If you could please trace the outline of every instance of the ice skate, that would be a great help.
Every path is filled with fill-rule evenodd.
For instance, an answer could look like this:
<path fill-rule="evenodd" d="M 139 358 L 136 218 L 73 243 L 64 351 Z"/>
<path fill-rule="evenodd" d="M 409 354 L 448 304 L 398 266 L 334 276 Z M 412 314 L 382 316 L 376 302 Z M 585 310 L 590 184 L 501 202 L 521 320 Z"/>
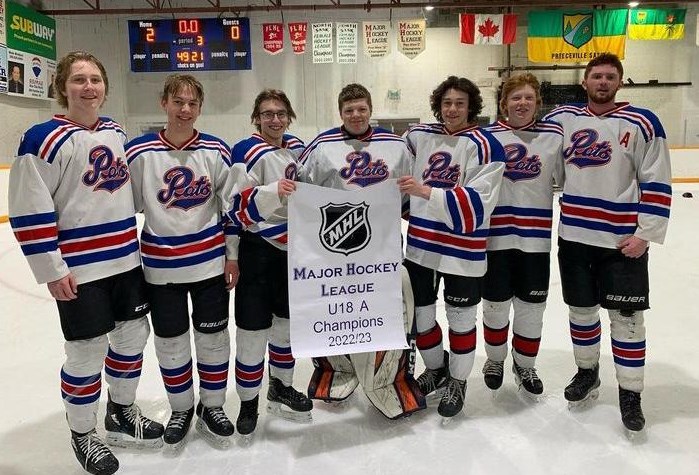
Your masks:
<path fill-rule="evenodd" d="M 194 412 L 194 407 L 184 411 L 173 411 L 165 429 L 163 437 L 165 452 L 169 455 L 178 455 L 186 443 L 187 439 L 187 435 L 190 427 Z"/>
<path fill-rule="evenodd" d="M 259 396 L 255 396 L 254 399 L 247 401 L 241 401 L 241 407 L 236 422 L 238 432 L 242 437 L 242 441 L 244 444 L 248 444 L 252 442 L 258 419 L 258 412 Z"/>
<path fill-rule="evenodd" d="M 449 377 L 447 385 L 438 407 L 438 414 L 443 417 L 442 424 L 446 425 L 451 422 L 452 418 L 462 411 L 464 402 L 466 387 L 466 381 L 458 380 L 452 377 Z"/>
<path fill-rule="evenodd" d="M 206 440 L 215 448 L 222 449 L 230 448 L 231 438 L 234 432 L 234 427 L 224 411 L 222 407 L 204 407 L 200 401 L 197 406 L 196 412 L 198 419 L 195 426 L 197 430 L 202 436 Z"/>
<path fill-rule="evenodd" d="M 644 434 L 645 420 L 641 405 L 641 395 L 640 393 L 624 389 L 619 387 L 619 404 L 622 421 L 626 432 L 626 436 L 632 441 L 642 440 Z"/>
<path fill-rule="evenodd" d="M 442 391 L 447 385 L 449 377 L 449 353 L 444 350 L 444 355 L 443 366 L 437 369 L 432 369 L 426 368 L 421 375 L 416 378 L 416 381 L 421 392 L 427 398 L 432 394 L 431 400 L 435 397 L 440 397 L 443 391 Z"/>
<path fill-rule="evenodd" d="M 267 412 L 271 414 L 293 422 L 312 422 L 312 416 L 311 411 L 313 407 L 313 402 L 303 394 L 296 390 L 291 386 L 286 386 L 277 378 L 270 376 L 267 394 Z"/>
<path fill-rule="evenodd" d="M 569 401 L 569 409 L 582 409 L 598 398 L 600 382 L 599 375 L 599 365 L 595 365 L 593 368 L 589 369 L 578 368 L 578 371 L 566 388 L 564 394 L 567 401 Z"/>
<path fill-rule="evenodd" d="M 113 475 L 119 468 L 119 463 L 117 459 L 106 445 L 97 435 L 95 429 L 85 434 L 81 434 L 71 431 L 71 444 L 75 454 L 82 468 L 89 473 L 95 475 Z"/>
<path fill-rule="evenodd" d="M 487 387 L 492 390 L 494 397 L 497 390 L 501 387 L 503 380 L 504 366 L 504 362 L 487 359 L 483 367 L 482 372 L 484 376 L 484 381 Z"/>
<path fill-rule="evenodd" d="M 538 376 L 535 368 L 520 367 L 516 362 L 513 362 L 512 370 L 517 384 L 520 390 L 522 390 L 523 394 L 534 401 L 538 401 L 543 391 L 543 384 Z"/>
<path fill-rule="evenodd" d="M 113 402 L 110 397 L 108 401 L 105 419 L 106 439 L 106 443 L 113 446 L 128 448 L 151 448 L 156 449 L 162 447 L 163 443 L 162 437 L 164 429 L 162 425 L 149 419 L 141 414 L 140 408 L 135 404 L 127 406 L 118 404 Z"/>

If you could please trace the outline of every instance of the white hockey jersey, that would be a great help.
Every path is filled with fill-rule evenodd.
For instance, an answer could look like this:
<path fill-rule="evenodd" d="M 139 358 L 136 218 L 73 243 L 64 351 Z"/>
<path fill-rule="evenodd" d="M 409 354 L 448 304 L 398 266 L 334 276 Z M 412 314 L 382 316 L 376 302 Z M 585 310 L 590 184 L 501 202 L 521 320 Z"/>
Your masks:
<path fill-rule="evenodd" d="M 278 195 L 277 184 L 281 178 L 298 180 L 298 160 L 305 147 L 302 141 L 293 135 L 287 134 L 283 136 L 282 148 L 266 142 L 260 134 L 253 134 L 252 136 L 239 142 L 233 147 L 232 154 L 233 163 L 242 164 L 246 167 L 251 187 L 235 195 L 233 206 L 228 216 L 234 223 L 250 232 L 257 234 L 279 249 L 286 250 L 288 237 L 287 200 L 282 201 Z"/>
<path fill-rule="evenodd" d="M 141 251 L 146 279 L 149 283 L 158 284 L 196 282 L 222 274 L 226 257 L 233 260 L 237 255 L 227 254 L 227 248 L 234 248 L 237 235 L 224 234 L 224 215 L 230 208 L 235 190 L 246 183 L 242 167 L 232 168 L 230 149 L 221 139 L 195 131 L 191 139 L 180 147 L 170 144 L 162 132 L 137 137 L 126 145 L 126 154 L 132 177 L 136 210 L 144 213 L 145 221 L 141 236 Z"/>
<path fill-rule="evenodd" d="M 503 145 L 506 159 L 505 169 L 497 203 L 491 217 L 487 243 L 487 250 L 517 249 L 527 252 L 551 252 L 551 241 L 553 193 L 553 182 L 562 185 L 563 161 L 561 155 L 563 136 L 562 126 L 553 122 L 535 121 L 518 128 L 514 128 L 505 122 L 499 121 L 484 128 L 489 132 Z"/>
<path fill-rule="evenodd" d="M 409 146 L 415 156 L 413 178 L 432 188 L 429 200 L 411 195 L 406 258 L 425 267 L 449 274 L 476 277 L 484 276 L 486 269 L 486 242 L 489 218 L 496 204 L 505 165 L 504 151 L 500 143 L 489 133 L 475 126 L 451 133 L 440 123 L 417 125 L 408 130 L 405 135 Z"/>
<path fill-rule="evenodd" d="M 379 128 L 370 128 L 367 133 L 360 137 L 349 135 L 342 126 L 322 133 L 311 142 L 301 156 L 300 181 L 335 189 L 355 190 L 381 182 L 391 178 L 396 179 L 402 176 L 411 174 L 412 156 L 403 139 L 387 130 Z M 403 212 L 407 212 L 408 200 L 406 196 L 403 201 Z"/>
<path fill-rule="evenodd" d="M 619 242 L 630 235 L 649 241 L 662 243 L 666 234 L 671 204 L 671 165 L 665 132 L 658 118 L 648 110 L 634 107 L 627 103 L 619 103 L 614 109 L 604 114 L 596 115 L 585 105 L 568 105 L 557 108 L 547 115 L 546 119 L 561 123 L 564 133 L 563 156 L 565 163 L 565 181 L 561 203 L 561 215 L 559 235 L 566 240 L 607 248 L 616 248 Z"/>
<path fill-rule="evenodd" d="M 10 222 L 16 237 L 38 283 L 53 282 L 72 272 L 78 284 L 89 282 L 122 273 L 140 265 L 136 227 L 130 177 L 124 153 L 125 134 L 120 125 L 108 118 L 101 117 L 95 125 L 89 128 L 73 122 L 59 114 L 48 121 L 34 126 L 25 133 L 19 146 L 18 155 L 11 168 L 9 188 L 9 208 Z"/>

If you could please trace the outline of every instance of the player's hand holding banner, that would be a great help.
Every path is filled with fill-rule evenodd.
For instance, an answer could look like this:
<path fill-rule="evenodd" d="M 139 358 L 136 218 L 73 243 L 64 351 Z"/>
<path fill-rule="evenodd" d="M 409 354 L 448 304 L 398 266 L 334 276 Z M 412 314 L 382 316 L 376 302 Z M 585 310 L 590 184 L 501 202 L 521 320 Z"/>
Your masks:
<path fill-rule="evenodd" d="M 345 191 L 299 183 L 289 200 L 288 258 L 291 331 L 291 345 L 295 358 L 332 355 L 407 348 L 403 318 L 401 287 L 400 195 L 395 179 L 357 191 Z"/>

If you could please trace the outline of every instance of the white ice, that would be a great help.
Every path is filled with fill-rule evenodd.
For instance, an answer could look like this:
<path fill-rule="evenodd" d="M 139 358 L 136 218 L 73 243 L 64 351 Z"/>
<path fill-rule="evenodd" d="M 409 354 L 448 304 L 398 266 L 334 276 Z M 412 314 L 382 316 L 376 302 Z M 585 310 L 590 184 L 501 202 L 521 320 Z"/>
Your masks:
<path fill-rule="evenodd" d="M 536 403 L 519 396 L 510 371 L 511 357 L 507 359 L 505 383 L 495 399 L 484 385 L 480 371 L 485 359 L 480 322 L 476 363 L 468 383 L 465 412 L 449 425 L 442 426 L 435 405 L 402 421 L 386 421 L 358 390 L 346 406 L 336 407 L 317 401 L 310 426 L 268 417 L 263 408 L 254 443 L 245 448 L 238 439 L 228 451 L 213 450 L 192 429 L 189 443 L 178 458 L 167 458 L 159 452 L 136 452 L 114 449 L 121 465 L 119 474 L 307 474 L 317 472 L 348 474 L 585 474 L 658 474 L 675 475 L 699 473 L 699 299 L 699 184 L 674 186 L 671 222 L 666 244 L 651 246 L 651 309 L 646 315 L 648 349 L 643 406 L 647 420 L 646 441 L 631 443 L 624 435 L 618 410 L 617 391 L 609 339 L 609 320 L 603 315 L 600 399 L 586 411 L 570 412 L 562 392 L 575 370 L 568 330 L 567 311 L 562 301 L 554 248 L 550 294 L 537 366 L 545 387 L 544 399 Z M 83 473 L 72 454 L 59 388 L 59 371 L 65 356 L 56 308 L 45 287 L 36 285 L 7 224 L 0 224 L 0 236 L 0 385 L 0 475 Z M 164 423 L 170 414 L 151 341 L 148 345 L 137 400 L 144 413 Z M 297 361 L 295 386 L 304 391 L 313 366 L 307 360 Z M 231 370 L 226 411 L 234 421 L 239 407 Z M 106 392 L 102 393 L 98 429 L 103 434 L 102 422 Z M 681 197 L 683 191 L 694 192 L 693 200 Z M 443 306 L 438 312 L 444 329 Z M 417 375 L 424 368 L 418 358 Z"/>

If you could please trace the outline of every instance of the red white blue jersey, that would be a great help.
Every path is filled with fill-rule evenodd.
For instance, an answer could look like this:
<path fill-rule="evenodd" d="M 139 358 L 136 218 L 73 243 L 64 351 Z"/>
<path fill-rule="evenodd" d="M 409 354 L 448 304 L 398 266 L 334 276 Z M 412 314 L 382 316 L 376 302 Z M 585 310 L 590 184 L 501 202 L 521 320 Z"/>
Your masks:
<path fill-rule="evenodd" d="M 242 163 L 246 168 L 251 187 L 235 195 L 233 207 L 227 216 L 240 227 L 257 234 L 276 247 L 283 250 L 287 250 L 288 228 L 287 200 L 281 200 L 278 194 L 277 184 L 280 179 L 298 180 L 298 159 L 305 147 L 303 142 L 295 136 L 284 134 L 281 148 L 266 142 L 260 134 L 253 134 L 252 136 L 237 143 L 232 150 L 233 163 Z"/>
<path fill-rule="evenodd" d="M 497 204 L 491 216 L 487 245 L 488 250 L 518 249 L 527 252 L 550 252 L 553 209 L 553 182 L 562 185 L 563 162 L 561 156 L 563 137 L 562 127 L 555 122 L 535 121 L 516 129 L 504 122 L 500 121 L 485 128 L 503 145 L 506 160 L 502 183 Z"/>
<path fill-rule="evenodd" d="M 38 283 L 52 282 L 72 273 L 78 284 L 89 282 L 125 272 L 140 265 L 135 217 L 130 178 L 124 152 L 125 133 L 120 125 L 108 118 L 101 117 L 91 128 L 72 122 L 61 115 L 56 115 L 50 121 L 33 126 L 23 136 L 10 174 L 9 193 L 9 210 L 11 226 Z"/>
<path fill-rule="evenodd" d="M 665 131 L 657 117 L 648 110 L 634 107 L 627 103 L 619 103 L 613 110 L 597 116 L 585 105 L 567 105 L 556 108 L 546 118 L 561 124 L 564 131 L 563 156 L 565 164 L 565 181 L 561 203 L 560 236 L 567 240 L 607 248 L 616 248 L 619 242 L 631 235 L 647 241 L 663 243 L 669 220 L 671 200 L 671 166 Z"/>
<path fill-rule="evenodd" d="M 132 177 L 136 210 L 144 213 L 145 221 L 141 236 L 141 251 L 147 283 L 158 284 L 197 282 L 223 273 L 226 256 L 227 240 L 224 231 L 223 215 L 228 211 L 239 177 L 232 165 L 229 147 L 221 139 L 195 131 L 191 139 L 179 147 L 169 142 L 163 131 L 138 137 L 127 144 L 126 154 Z"/>
<path fill-rule="evenodd" d="M 334 189 L 357 190 L 377 183 L 411 174 L 413 158 L 403 139 L 387 130 L 379 128 L 371 128 L 362 136 L 350 135 L 342 126 L 322 133 L 311 142 L 301 156 L 300 161 L 302 166 L 299 171 L 301 181 Z M 403 212 L 408 210 L 408 198 L 404 197 Z"/>
<path fill-rule="evenodd" d="M 414 196 L 410 196 L 410 215 L 406 254 L 406 258 L 423 266 L 443 273 L 474 277 L 484 276 L 486 269 L 486 242 L 489 218 L 496 204 L 505 165 L 503 147 L 491 134 L 475 126 L 451 133 L 440 123 L 415 125 L 405 133 L 406 140 L 415 157 L 413 176 L 415 180 L 431 187 L 432 191 L 429 200 Z"/>

